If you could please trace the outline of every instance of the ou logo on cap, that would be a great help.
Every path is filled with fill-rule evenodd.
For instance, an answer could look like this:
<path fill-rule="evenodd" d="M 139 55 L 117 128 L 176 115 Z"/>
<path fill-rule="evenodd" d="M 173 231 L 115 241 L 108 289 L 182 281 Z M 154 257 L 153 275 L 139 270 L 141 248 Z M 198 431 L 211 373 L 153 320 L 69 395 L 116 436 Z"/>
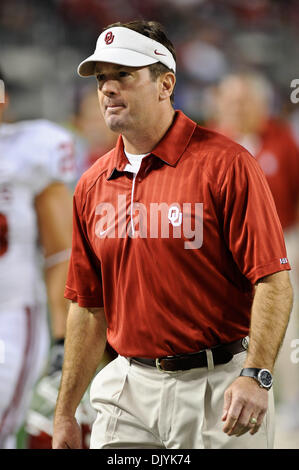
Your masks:
<path fill-rule="evenodd" d="M 114 37 L 115 37 L 111 31 L 109 32 L 107 32 L 107 33 L 104 40 L 106 41 L 104 42 L 108 45 L 112 43 L 114 39 Z"/>

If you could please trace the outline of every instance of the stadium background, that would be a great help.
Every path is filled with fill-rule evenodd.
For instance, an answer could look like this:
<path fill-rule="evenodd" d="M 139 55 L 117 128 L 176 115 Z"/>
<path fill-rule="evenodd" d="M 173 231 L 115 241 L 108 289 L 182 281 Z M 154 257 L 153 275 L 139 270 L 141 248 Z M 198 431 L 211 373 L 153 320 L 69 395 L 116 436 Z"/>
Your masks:
<path fill-rule="evenodd" d="M 101 28 L 116 21 L 127 21 L 137 18 L 153 19 L 161 22 L 165 27 L 177 50 L 178 67 L 175 105 L 199 123 L 205 123 L 209 106 L 209 89 L 226 74 L 236 69 L 245 68 L 261 72 L 270 79 L 275 91 L 273 112 L 289 121 L 299 142 L 299 106 L 290 101 L 291 80 L 299 77 L 298 61 L 299 37 L 299 2 L 295 0 L 155 0 L 74 0 L 0 0 L 0 63 L 5 72 L 10 96 L 10 106 L 5 120 L 13 121 L 21 119 L 47 118 L 72 129 L 75 135 L 80 135 L 78 146 L 78 176 L 86 164 L 80 143 L 93 139 L 95 132 L 102 139 L 103 147 L 112 144 L 102 127 L 98 133 L 95 118 L 88 121 L 92 128 L 89 133 L 87 121 L 83 132 L 79 130 L 76 119 L 82 98 L 92 81 L 80 79 L 75 72 L 80 61 L 91 53 Z M 277 447 L 299 448 L 299 431 L 287 434 L 280 430 L 278 421 Z M 276 393 L 278 402 L 280 398 L 278 389 Z"/>

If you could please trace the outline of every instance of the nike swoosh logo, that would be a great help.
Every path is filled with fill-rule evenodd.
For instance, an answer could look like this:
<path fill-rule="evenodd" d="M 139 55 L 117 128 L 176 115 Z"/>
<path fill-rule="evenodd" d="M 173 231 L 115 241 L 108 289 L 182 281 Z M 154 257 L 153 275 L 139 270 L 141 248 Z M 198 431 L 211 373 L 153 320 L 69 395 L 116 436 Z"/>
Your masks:
<path fill-rule="evenodd" d="M 114 225 L 110 225 L 112 226 L 109 226 L 106 230 L 100 231 L 100 236 L 103 236 L 110 228 L 114 227 Z"/>
<path fill-rule="evenodd" d="M 153 52 L 157 55 L 167 56 L 165 55 L 167 54 L 160 53 L 156 50 Z"/>

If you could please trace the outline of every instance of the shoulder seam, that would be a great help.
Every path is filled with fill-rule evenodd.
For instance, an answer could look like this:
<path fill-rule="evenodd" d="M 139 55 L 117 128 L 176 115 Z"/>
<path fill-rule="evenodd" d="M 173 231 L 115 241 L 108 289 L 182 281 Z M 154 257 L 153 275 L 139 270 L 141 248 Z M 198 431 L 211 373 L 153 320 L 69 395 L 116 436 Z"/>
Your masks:
<path fill-rule="evenodd" d="M 102 177 L 103 174 L 107 174 L 109 168 L 105 167 L 107 168 L 102 169 L 99 173 L 90 184 L 86 190 L 84 190 L 84 201 L 81 206 L 80 216 L 84 216 L 83 215 L 85 208 L 87 197 L 89 193 L 97 182 L 100 177 Z M 82 185 L 84 188 L 85 184 L 85 176 L 91 169 L 96 163 L 93 166 L 86 170 L 86 172 L 80 177 L 78 184 L 83 178 Z M 101 159 L 109 155 L 116 150 L 113 148 L 105 154 L 99 158 L 101 158 Z"/>
<path fill-rule="evenodd" d="M 231 162 L 228 165 L 226 169 L 225 174 L 224 174 L 220 184 L 219 187 L 217 194 L 217 199 L 219 202 L 219 198 L 220 194 L 223 184 L 225 178 L 227 174 L 227 173 L 237 158 L 237 157 L 243 152 L 239 150 L 233 157 Z M 248 154 L 249 155 L 250 155 L 249 151 Z M 246 150 L 245 148 L 244 150 Z M 254 158 L 253 156 L 252 158 Z"/>
<path fill-rule="evenodd" d="M 108 169 L 104 169 L 95 179 L 85 192 L 85 196 L 84 203 L 82 205 L 81 217 L 83 215 L 85 208 L 87 197 L 89 193 L 95 185 L 101 176 L 107 173 Z"/>

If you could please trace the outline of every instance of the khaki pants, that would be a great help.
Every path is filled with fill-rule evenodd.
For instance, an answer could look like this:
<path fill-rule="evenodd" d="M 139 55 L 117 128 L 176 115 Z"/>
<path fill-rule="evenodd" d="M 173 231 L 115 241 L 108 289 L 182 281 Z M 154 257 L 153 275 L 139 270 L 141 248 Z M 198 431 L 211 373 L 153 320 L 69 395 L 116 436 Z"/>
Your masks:
<path fill-rule="evenodd" d="M 240 437 L 228 436 L 222 431 L 223 423 L 221 419 L 223 404 L 224 391 L 239 374 L 245 359 L 246 351 L 234 356 L 228 364 L 215 366 L 209 363 L 209 368 L 200 368 L 187 371 L 172 373 L 162 372 L 152 367 L 136 363 L 120 356 L 101 370 L 92 383 L 90 393 L 92 405 L 98 413 L 92 430 L 90 447 L 96 449 L 130 449 L 144 448 L 157 449 L 174 449 L 269 448 L 273 448 L 274 432 L 274 415 L 273 392 L 269 391 L 269 408 L 259 432 L 252 436 L 248 432 Z"/>

